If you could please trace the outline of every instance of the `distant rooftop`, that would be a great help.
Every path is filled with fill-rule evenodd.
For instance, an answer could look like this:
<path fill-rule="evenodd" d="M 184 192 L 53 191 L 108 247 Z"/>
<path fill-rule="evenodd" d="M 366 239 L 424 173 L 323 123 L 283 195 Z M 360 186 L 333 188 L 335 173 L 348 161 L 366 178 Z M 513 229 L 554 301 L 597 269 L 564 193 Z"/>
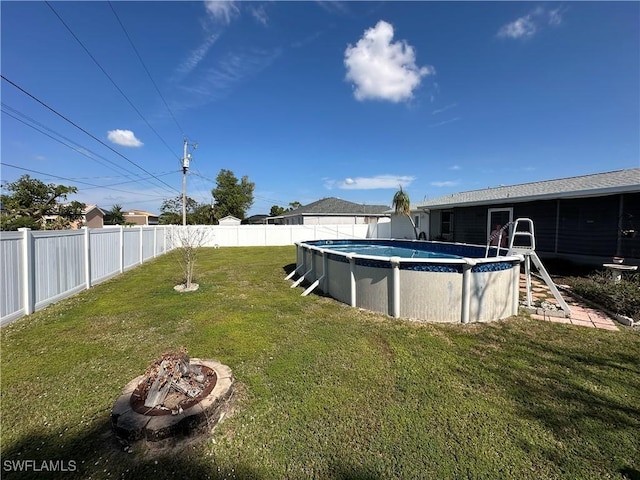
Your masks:
<path fill-rule="evenodd" d="M 502 186 L 451 194 L 415 204 L 411 207 L 415 209 L 441 207 L 477 205 L 508 201 L 519 202 L 538 200 L 564 198 L 573 198 L 622 193 L 640 192 L 640 168 L 634 168 L 609 172 L 551 180 L 534 182 L 510 186 Z"/>
<path fill-rule="evenodd" d="M 385 205 L 372 205 L 356 203 L 347 201 L 333 197 L 328 197 L 298 208 L 292 211 L 285 213 L 278 217 L 288 217 L 302 215 L 375 215 L 382 216 L 389 211 L 389 206 Z"/>
<path fill-rule="evenodd" d="M 123 212 L 124 215 L 131 215 L 146 216 L 150 216 L 154 217 L 158 216 L 156 214 L 141 210 L 131 209 L 130 210 L 124 211 Z"/>

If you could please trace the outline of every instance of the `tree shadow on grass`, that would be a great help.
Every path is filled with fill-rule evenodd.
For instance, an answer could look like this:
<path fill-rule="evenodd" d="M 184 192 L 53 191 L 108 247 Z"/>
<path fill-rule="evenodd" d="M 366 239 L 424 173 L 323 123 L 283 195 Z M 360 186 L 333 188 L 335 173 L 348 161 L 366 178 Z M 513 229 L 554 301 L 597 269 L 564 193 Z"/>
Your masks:
<path fill-rule="evenodd" d="M 552 433 L 557 444 L 524 436 L 517 439 L 524 450 L 536 450 L 562 470 L 581 474 L 604 466 L 610 473 L 616 472 L 630 478 L 637 478 L 640 461 L 640 448 L 637 442 L 637 433 L 640 429 L 640 344 L 633 343 L 626 349 L 616 345 L 618 335 L 610 332 L 599 334 L 574 330 L 581 327 L 552 326 L 548 328 L 532 326 L 533 333 L 511 332 L 510 328 L 496 329 L 477 336 L 474 352 L 482 357 L 479 369 L 477 362 L 473 368 L 459 367 L 464 375 L 481 390 L 492 383 L 525 420 L 532 420 Z M 562 336 L 580 336 L 564 341 Z"/>
<path fill-rule="evenodd" d="M 378 480 L 381 478 L 379 473 L 368 467 L 360 465 L 346 464 L 342 465 L 332 465 L 330 468 L 330 473 L 328 478 L 339 480 Z"/>
<path fill-rule="evenodd" d="M 173 449 L 166 443 L 160 445 L 133 443 L 133 453 L 127 453 L 112 432 L 109 418 L 102 418 L 94 427 L 75 437 L 62 437 L 55 432 L 50 434 L 34 434 L 24 437 L 18 444 L 7 449 L 3 448 L 0 475 L 3 480 L 60 479 L 140 479 L 169 480 L 184 479 L 192 480 L 217 479 L 250 479 L 257 480 L 269 478 L 250 465 L 236 464 L 230 467 L 228 461 L 220 468 L 213 457 L 203 455 L 197 446 L 206 441 L 206 437 L 188 440 Z M 381 478 L 374 470 L 362 465 L 355 465 L 348 463 L 330 465 L 325 478 L 340 480 L 372 480 Z"/>
<path fill-rule="evenodd" d="M 103 418 L 92 428 L 79 435 L 70 438 L 56 432 L 49 434 L 32 434 L 21 439 L 18 444 L 5 449 L 3 445 L 0 475 L 3 479 L 85 479 L 89 478 L 96 479 L 106 478 L 139 479 L 147 478 L 160 479 L 213 479 L 234 478 L 258 479 L 262 476 L 249 466 L 240 464 L 229 468 L 227 461 L 224 468 L 217 466 L 214 457 L 202 457 L 201 450 L 196 446 L 207 440 L 205 436 L 189 440 L 173 448 L 167 446 L 159 447 L 152 444 L 148 447 L 141 443 L 132 444 L 133 453 L 126 452 L 111 431 L 110 418 Z"/>

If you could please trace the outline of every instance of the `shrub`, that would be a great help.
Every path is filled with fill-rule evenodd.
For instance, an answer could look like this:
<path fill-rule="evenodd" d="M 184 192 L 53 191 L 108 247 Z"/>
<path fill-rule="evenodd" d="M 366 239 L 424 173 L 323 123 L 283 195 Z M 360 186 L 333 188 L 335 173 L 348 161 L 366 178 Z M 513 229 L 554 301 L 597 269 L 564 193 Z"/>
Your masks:
<path fill-rule="evenodd" d="M 598 271 L 586 277 L 572 277 L 569 282 L 577 294 L 598 304 L 613 312 L 630 317 L 636 321 L 640 321 L 640 274 L 625 275 L 619 283 L 615 284 L 611 281 L 611 277 L 608 272 Z"/>

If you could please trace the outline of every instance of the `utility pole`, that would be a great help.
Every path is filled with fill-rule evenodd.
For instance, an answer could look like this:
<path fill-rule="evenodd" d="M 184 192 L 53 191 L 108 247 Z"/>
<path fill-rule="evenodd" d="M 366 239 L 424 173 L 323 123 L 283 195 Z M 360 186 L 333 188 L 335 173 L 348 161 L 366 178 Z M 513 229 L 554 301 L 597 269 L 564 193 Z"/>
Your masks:
<path fill-rule="evenodd" d="M 186 174 L 190 164 L 191 154 L 187 153 L 188 141 L 186 137 L 184 137 L 183 146 L 182 171 L 183 171 L 182 188 L 182 225 L 186 227 Z M 191 145 L 195 151 L 197 147 L 197 142 Z"/>

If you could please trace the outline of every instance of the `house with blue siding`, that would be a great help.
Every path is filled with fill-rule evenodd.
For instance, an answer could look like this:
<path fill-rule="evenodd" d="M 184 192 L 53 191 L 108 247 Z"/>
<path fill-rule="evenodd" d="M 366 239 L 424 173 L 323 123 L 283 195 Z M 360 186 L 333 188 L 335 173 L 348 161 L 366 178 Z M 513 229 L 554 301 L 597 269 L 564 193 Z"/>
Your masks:
<path fill-rule="evenodd" d="M 496 224 L 504 226 L 518 218 L 531 218 L 534 223 L 536 247 L 539 256 L 549 258 L 560 258 L 581 263 L 596 264 L 610 261 L 613 256 L 623 257 L 628 264 L 640 265 L 640 168 L 628 169 L 587 175 L 456 193 L 411 205 L 412 215 L 423 217 L 423 230 L 428 239 L 485 245 Z"/>

